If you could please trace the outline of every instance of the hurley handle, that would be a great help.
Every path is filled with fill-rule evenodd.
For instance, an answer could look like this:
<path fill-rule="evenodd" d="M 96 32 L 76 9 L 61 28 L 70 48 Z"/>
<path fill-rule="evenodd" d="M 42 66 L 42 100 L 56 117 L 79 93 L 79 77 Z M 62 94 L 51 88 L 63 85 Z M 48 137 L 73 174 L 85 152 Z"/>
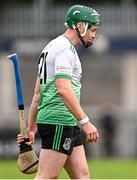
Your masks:
<path fill-rule="evenodd" d="M 19 63 L 19 59 L 16 53 L 8 56 L 7 57 L 13 62 L 14 66 L 15 77 L 16 83 L 16 89 L 17 93 L 18 105 L 19 110 L 22 110 L 22 107 L 24 110 L 24 105 L 22 91 L 21 83 L 20 70 Z"/>

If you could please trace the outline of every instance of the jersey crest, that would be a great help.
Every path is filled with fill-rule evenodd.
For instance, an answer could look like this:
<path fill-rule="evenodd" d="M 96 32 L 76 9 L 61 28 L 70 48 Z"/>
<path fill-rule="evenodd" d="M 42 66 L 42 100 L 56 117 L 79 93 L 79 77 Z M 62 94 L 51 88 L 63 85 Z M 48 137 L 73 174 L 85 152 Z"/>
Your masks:
<path fill-rule="evenodd" d="M 72 140 L 69 138 L 65 138 L 64 145 L 63 143 L 63 147 L 65 150 L 69 150 L 70 148 L 70 147 Z"/>

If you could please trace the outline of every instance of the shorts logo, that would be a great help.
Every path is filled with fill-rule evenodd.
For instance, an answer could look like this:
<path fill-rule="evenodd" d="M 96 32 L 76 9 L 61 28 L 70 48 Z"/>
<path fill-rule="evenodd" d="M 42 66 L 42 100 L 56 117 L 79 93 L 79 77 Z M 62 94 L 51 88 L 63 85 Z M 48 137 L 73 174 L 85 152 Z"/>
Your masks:
<path fill-rule="evenodd" d="M 63 147 L 65 150 L 69 150 L 70 148 L 70 147 L 72 140 L 70 138 L 66 138 L 64 142 Z"/>

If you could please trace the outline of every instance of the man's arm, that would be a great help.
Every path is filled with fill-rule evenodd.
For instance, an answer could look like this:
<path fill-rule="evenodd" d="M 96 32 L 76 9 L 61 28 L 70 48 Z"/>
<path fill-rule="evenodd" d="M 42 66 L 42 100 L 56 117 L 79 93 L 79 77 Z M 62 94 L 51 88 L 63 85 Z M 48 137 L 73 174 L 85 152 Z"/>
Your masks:
<path fill-rule="evenodd" d="M 31 103 L 29 112 L 28 121 L 28 130 L 29 134 L 30 142 L 33 143 L 35 134 L 37 130 L 36 121 L 37 113 L 37 109 L 39 101 L 40 93 L 40 82 L 39 78 L 37 78 L 35 87 L 34 92 L 33 98 Z"/>
<path fill-rule="evenodd" d="M 65 105 L 69 110 L 76 118 L 79 122 L 87 117 L 86 114 L 82 108 L 78 100 L 71 87 L 71 80 L 63 78 L 60 78 L 56 79 L 56 87 L 60 96 L 61 96 L 62 100 L 63 101 Z M 86 133 L 87 137 L 87 141 L 91 142 L 94 141 L 98 141 L 96 140 L 100 137 L 99 136 L 98 132 L 94 125 L 91 124 L 89 120 L 87 123 L 85 123 L 81 126 L 85 133 Z"/>
<path fill-rule="evenodd" d="M 57 90 L 63 101 L 65 105 L 69 110 L 76 118 L 78 120 L 80 120 L 86 117 L 86 115 L 81 106 L 80 105 L 79 101 L 78 100 L 71 87 L 71 80 L 63 78 L 58 78 L 60 79 L 56 79 L 56 86 Z"/>

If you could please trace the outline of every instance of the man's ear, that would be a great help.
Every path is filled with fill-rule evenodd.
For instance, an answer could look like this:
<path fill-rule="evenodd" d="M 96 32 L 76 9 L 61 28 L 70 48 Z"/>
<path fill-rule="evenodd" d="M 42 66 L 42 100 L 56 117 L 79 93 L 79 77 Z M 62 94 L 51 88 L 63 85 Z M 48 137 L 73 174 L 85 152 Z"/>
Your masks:
<path fill-rule="evenodd" d="M 84 29 L 83 24 L 84 23 L 80 22 L 78 24 L 77 22 L 76 28 L 78 28 L 80 32 L 83 32 Z"/>
<path fill-rule="evenodd" d="M 76 27 L 80 30 L 82 27 L 82 23 L 80 22 L 78 23 L 77 23 Z"/>

